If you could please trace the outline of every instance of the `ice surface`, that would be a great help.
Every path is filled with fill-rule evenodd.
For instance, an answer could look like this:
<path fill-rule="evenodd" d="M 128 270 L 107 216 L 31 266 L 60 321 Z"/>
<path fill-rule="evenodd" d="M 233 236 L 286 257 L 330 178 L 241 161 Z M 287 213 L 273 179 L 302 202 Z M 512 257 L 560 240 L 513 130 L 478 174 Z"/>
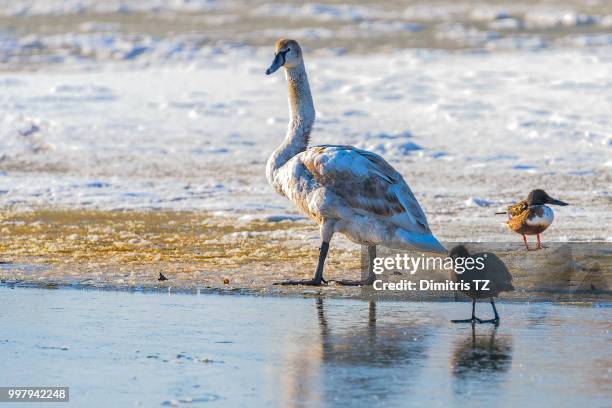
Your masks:
<path fill-rule="evenodd" d="M 452 325 L 449 319 L 469 317 L 469 303 L 368 302 L 336 299 L 124 293 L 109 291 L 10 289 L 0 287 L 3 304 L 0 315 L 4 330 L 0 341 L 5 369 L 0 370 L 0 382 L 7 384 L 46 384 L 52 372 L 54 385 L 70 385 L 70 403 L 52 406 L 124 407 L 209 406 L 320 406 L 324 400 L 342 406 L 405 407 L 408 401 L 417 406 L 464 406 L 467 394 L 471 406 L 482 407 L 541 406 L 609 406 L 609 359 L 604 355 L 610 341 L 610 308 L 563 306 L 546 303 L 497 305 L 502 318 L 499 328 L 488 325 Z M 484 302 L 477 307 L 477 316 L 487 318 L 491 308 Z"/>
<path fill-rule="evenodd" d="M 449 220 L 474 218 L 474 196 L 485 202 L 507 202 L 520 199 L 532 188 L 542 187 L 573 205 L 560 210 L 559 218 L 579 231 L 573 236 L 592 238 L 585 230 L 610 223 L 609 196 L 593 196 L 591 190 L 610 191 L 611 75 L 612 59 L 606 48 L 490 53 L 448 53 L 436 51 L 398 51 L 388 55 L 373 54 L 367 57 L 305 55 L 318 116 L 311 143 L 352 144 L 381 154 L 403 174 L 427 212 L 434 230 L 447 229 L 450 235 L 467 226 Z M 109 63 L 98 68 L 2 73 L 0 79 L 2 91 L 0 125 L 0 205 L 25 207 L 43 205 L 112 209 L 126 208 L 208 209 L 242 213 L 294 211 L 289 202 L 277 196 L 265 182 L 265 160 L 284 136 L 287 114 L 285 81 L 281 73 L 267 78 L 262 72 L 270 61 L 269 50 L 241 50 L 213 55 L 197 64 L 142 67 Z M 577 209 L 586 209 L 591 216 L 585 217 Z M 490 217 L 487 209 L 477 216 Z"/>
<path fill-rule="evenodd" d="M 491 224 L 490 204 L 508 203 L 522 198 L 530 190 L 539 186 L 573 205 L 560 209 L 550 233 L 582 239 L 609 239 L 610 199 L 612 55 L 609 29 L 612 10 L 606 3 L 518 1 L 482 4 L 468 1 L 428 3 L 342 4 L 325 1 L 300 4 L 260 0 L 246 1 L 28 0 L 17 2 L 0 0 L 0 20 L 6 27 L 0 34 L 0 207 L 18 209 L 49 206 L 74 208 L 210 210 L 241 217 L 296 213 L 294 208 L 267 185 L 264 174 L 266 159 L 284 136 L 287 118 L 286 87 L 282 72 L 269 77 L 262 73 L 270 63 L 273 43 L 279 36 L 292 35 L 302 43 L 317 111 L 312 143 L 350 144 L 380 153 L 404 175 L 423 207 L 436 234 L 448 238 L 471 237 L 476 230 L 486 240 L 506 233 Z"/>

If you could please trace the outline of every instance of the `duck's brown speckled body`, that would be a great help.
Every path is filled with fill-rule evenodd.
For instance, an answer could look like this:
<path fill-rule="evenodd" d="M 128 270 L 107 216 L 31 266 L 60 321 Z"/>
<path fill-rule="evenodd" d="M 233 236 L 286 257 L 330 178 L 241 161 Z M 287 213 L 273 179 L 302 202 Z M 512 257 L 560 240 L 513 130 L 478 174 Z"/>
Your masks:
<path fill-rule="evenodd" d="M 526 199 L 508 207 L 506 211 L 501 213 L 508 214 L 507 226 L 513 231 L 522 235 L 526 248 L 530 249 L 527 243 L 526 235 L 537 235 L 537 250 L 542 248 L 539 235 L 547 229 L 552 223 L 554 219 L 554 212 L 547 204 L 565 206 L 569 204 L 553 198 L 542 189 L 532 190 Z"/>

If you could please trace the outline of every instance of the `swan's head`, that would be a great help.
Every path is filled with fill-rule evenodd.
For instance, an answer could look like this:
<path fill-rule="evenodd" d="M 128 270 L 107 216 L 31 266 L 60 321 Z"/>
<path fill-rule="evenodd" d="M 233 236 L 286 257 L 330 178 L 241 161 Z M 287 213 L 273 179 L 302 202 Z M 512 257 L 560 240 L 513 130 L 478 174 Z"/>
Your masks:
<path fill-rule="evenodd" d="M 275 48 L 274 59 L 270 67 L 266 70 L 266 74 L 269 75 L 275 72 L 281 67 L 292 68 L 302 64 L 302 51 L 297 41 L 289 39 L 282 39 L 276 42 Z"/>

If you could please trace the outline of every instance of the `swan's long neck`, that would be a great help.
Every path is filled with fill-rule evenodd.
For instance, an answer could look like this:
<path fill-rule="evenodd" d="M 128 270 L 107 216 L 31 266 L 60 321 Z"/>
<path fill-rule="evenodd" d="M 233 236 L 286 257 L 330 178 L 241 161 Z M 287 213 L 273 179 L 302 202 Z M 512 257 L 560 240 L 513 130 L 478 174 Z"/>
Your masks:
<path fill-rule="evenodd" d="M 310 135 L 315 119 L 315 111 L 305 68 L 303 63 L 295 67 L 285 69 L 288 86 L 288 93 L 290 120 L 288 126 L 286 137 L 279 147 L 273 152 L 268 161 L 266 173 L 269 183 L 273 183 L 275 171 L 282 166 L 295 155 L 305 150 L 308 146 Z"/>

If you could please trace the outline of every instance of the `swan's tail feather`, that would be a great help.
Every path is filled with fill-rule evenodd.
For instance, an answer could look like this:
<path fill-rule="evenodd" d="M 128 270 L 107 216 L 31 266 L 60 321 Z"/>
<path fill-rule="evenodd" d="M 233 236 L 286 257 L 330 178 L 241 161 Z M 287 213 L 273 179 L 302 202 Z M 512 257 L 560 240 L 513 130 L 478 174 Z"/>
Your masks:
<path fill-rule="evenodd" d="M 444 246 L 430 233 L 429 234 L 415 233 L 404 230 L 398 229 L 396 233 L 402 246 L 409 246 L 427 252 L 446 254 L 449 253 Z"/>

